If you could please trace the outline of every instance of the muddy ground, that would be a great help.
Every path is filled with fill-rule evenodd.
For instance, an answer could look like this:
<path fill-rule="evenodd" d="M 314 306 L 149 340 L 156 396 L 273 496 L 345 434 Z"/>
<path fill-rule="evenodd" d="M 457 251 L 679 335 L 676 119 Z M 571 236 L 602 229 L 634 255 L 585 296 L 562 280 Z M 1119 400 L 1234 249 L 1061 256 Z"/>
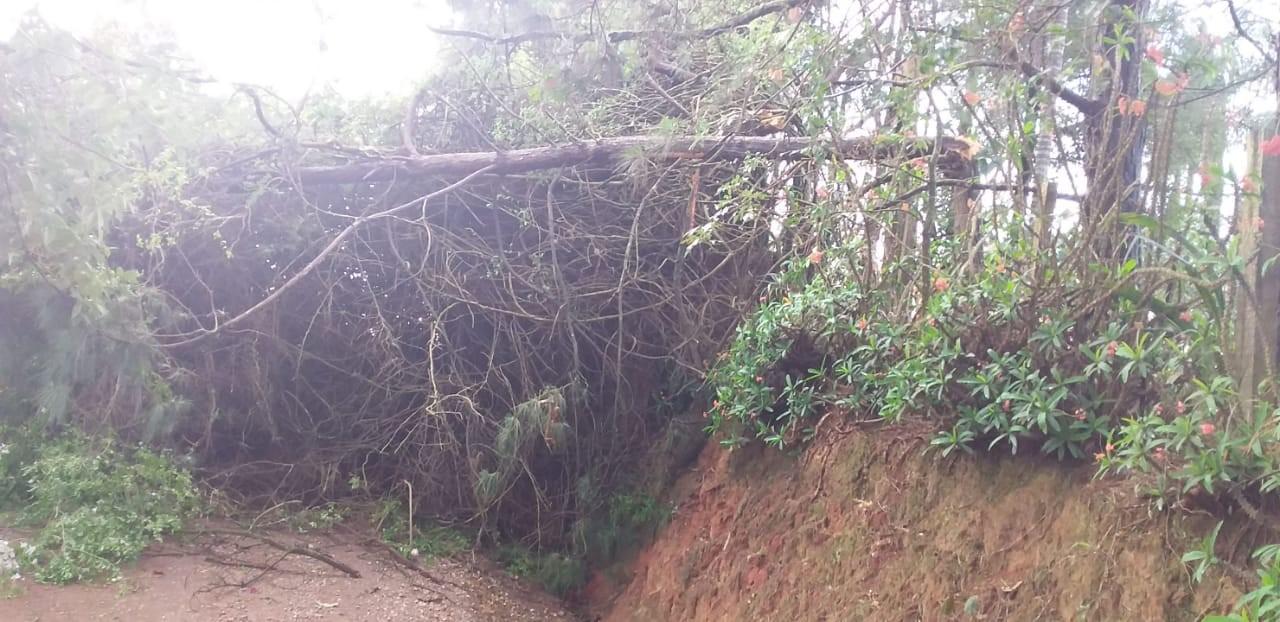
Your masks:
<path fill-rule="evenodd" d="M 514 579 L 486 560 L 469 558 L 433 560 L 412 568 L 382 547 L 351 531 L 301 535 L 284 531 L 265 534 L 274 542 L 318 552 L 360 574 L 358 578 L 315 558 L 284 552 L 256 538 L 221 534 L 194 536 L 185 542 L 154 547 L 137 563 L 129 566 L 118 580 L 96 585 L 49 586 L 22 579 L 0 601 L 0 622 L 60 622 L 66 620 L 278 622 L 301 620 L 345 620 L 358 621 L 427 620 L 447 622 L 577 620 L 559 601 Z"/>

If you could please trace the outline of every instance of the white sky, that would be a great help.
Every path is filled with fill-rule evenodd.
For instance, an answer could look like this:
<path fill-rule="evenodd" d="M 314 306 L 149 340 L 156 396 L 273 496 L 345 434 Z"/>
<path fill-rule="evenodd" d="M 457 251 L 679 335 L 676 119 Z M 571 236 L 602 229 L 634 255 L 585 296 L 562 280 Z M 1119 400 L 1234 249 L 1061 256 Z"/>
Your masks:
<path fill-rule="evenodd" d="M 117 22 L 133 31 L 171 32 L 182 50 L 217 80 L 262 84 L 295 101 L 311 88 L 330 83 L 346 95 L 406 94 L 428 74 L 436 57 L 437 41 L 427 26 L 448 26 L 454 18 L 443 0 L 187 0 L 0 0 L 0 41 L 10 39 L 21 17 L 34 6 L 51 24 L 84 36 L 107 22 Z"/>

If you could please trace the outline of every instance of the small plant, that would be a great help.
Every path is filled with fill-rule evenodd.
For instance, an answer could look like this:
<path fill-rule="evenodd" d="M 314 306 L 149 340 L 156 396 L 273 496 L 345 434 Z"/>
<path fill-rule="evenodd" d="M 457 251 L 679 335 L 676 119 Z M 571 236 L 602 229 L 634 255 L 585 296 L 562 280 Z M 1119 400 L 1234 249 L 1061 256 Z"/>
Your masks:
<path fill-rule="evenodd" d="M 327 530 L 342 522 L 346 518 L 347 512 L 346 507 L 330 502 L 318 507 L 305 509 L 289 516 L 288 521 L 290 527 L 300 533 L 304 533 Z"/>
<path fill-rule="evenodd" d="M 1215 553 L 1216 540 L 1223 523 L 1219 522 L 1212 531 L 1203 538 L 1199 548 L 1186 552 L 1181 559 L 1184 564 L 1194 564 L 1192 575 L 1193 582 L 1200 583 L 1203 579 L 1208 569 L 1220 562 Z"/>

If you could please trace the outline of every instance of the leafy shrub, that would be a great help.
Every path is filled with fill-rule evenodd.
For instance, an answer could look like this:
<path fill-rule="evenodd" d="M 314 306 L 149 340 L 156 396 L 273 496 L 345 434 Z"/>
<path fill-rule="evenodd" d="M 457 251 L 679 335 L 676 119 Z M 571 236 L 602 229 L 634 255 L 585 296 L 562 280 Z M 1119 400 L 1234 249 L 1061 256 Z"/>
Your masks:
<path fill-rule="evenodd" d="M 1112 271 L 1097 266 L 1098 275 L 1055 275 L 1041 266 L 1052 264 L 1015 239 L 988 256 L 983 268 L 964 278 L 935 277 L 918 317 L 904 322 L 896 300 L 881 291 L 864 293 L 856 281 L 818 273 L 805 281 L 806 264 L 797 261 L 740 332 L 709 378 L 717 399 L 708 415 L 711 431 L 736 421 L 769 444 L 782 445 L 824 405 L 875 414 L 888 422 L 911 416 L 937 418 L 943 430 L 933 442 L 945 453 L 1003 446 L 1015 452 L 1027 442 L 1057 457 L 1086 458 L 1092 451 L 1103 472 L 1115 470 L 1146 471 L 1169 466 L 1185 489 L 1236 479 L 1244 472 L 1266 472 L 1262 441 L 1274 437 L 1276 418 L 1271 406 L 1263 403 L 1253 422 L 1235 426 L 1229 438 L 1214 425 L 1234 408 L 1234 382 L 1222 370 L 1221 301 L 1197 301 L 1198 306 L 1150 298 L 1129 285 L 1142 270 L 1132 261 Z M 1178 278 L 1195 283 L 1214 281 L 1240 260 L 1229 256 L 1219 259 L 1203 257 Z M 818 349 L 803 359 L 814 367 L 793 365 L 798 344 Z M 1052 290 L 1034 285 L 1058 279 Z M 748 439 L 740 436 L 726 441 L 738 445 Z M 1096 291 L 1116 292 L 1100 299 Z"/>
<path fill-rule="evenodd" d="M 198 498 L 190 474 L 176 467 L 170 457 L 144 449 L 125 451 L 109 443 L 95 444 L 78 436 L 45 441 L 14 477 L 11 465 L 5 465 L 5 486 L 23 492 L 27 502 L 19 518 L 41 528 L 23 557 L 38 580 L 51 583 L 66 583 L 112 577 L 118 573 L 120 564 L 137 558 L 148 545 L 182 528 L 185 520 L 198 508 Z"/>

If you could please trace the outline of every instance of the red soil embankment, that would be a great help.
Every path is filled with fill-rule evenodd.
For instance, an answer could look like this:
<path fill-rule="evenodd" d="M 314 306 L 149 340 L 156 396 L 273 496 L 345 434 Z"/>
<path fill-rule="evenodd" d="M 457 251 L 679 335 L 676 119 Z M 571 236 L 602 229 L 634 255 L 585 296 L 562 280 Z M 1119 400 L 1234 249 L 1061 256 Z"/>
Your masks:
<path fill-rule="evenodd" d="M 756 447 L 729 452 L 709 442 L 694 468 L 680 479 L 671 494 L 677 510 L 670 524 L 630 563 L 595 577 L 587 593 L 603 620 L 1028 620 L 1198 620 L 1204 613 L 1228 608 L 1241 593 L 1215 571 L 1194 588 L 1179 557 L 1215 523 L 1211 517 L 1158 512 L 1136 494 L 1133 480 L 1094 481 L 1091 465 L 1067 466 L 1040 457 L 942 456 L 927 449 L 926 435 L 903 428 L 851 429 L 828 429 L 798 456 Z"/>

